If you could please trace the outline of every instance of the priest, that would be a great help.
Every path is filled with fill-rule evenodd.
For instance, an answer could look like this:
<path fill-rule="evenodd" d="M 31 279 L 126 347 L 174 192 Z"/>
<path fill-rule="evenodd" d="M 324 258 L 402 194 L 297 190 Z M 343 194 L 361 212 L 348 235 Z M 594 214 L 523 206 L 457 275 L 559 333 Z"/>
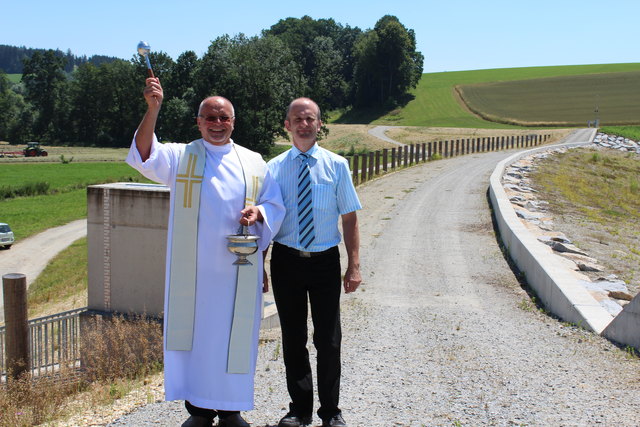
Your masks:
<path fill-rule="evenodd" d="M 252 265 L 233 265 L 237 257 L 227 249 L 227 236 L 239 233 L 239 226 L 247 226 L 250 233 L 258 236 L 258 249 L 265 250 L 281 225 L 285 211 L 278 184 L 272 179 L 261 156 L 235 143 L 231 138 L 235 120 L 234 108 L 229 100 L 217 96 L 206 98 L 200 105 L 196 121 L 202 138 L 187 144 L 168 143 L 160 144 L 155 135 L 155 129 L 163 98 L 163 90 L 158 78 L 148 78 L 143 94 L 148 107 L 134 137 L 127 162 L 151 180 L 167 185 L 170 189 L 170 212 L 167 251 L 164 321 L 164 367 L 166 400 L 183 400 L 190 415 L 182 427 L 211 426 L 215 417 L 219 417 L 219 427 L 249 427 L 239 412 L 253 409 L 254 378 L 262 303 L 262 291 L 268 290 L 268 282 L 263 273 L 262 256 L 251 256 Z"/>

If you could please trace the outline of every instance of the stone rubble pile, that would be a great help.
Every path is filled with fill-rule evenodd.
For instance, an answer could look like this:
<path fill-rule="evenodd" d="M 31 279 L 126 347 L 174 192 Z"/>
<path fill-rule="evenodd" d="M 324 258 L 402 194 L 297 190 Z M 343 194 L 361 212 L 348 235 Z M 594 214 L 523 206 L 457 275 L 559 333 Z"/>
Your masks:
<path fill-rule="evenodd" d="M 610 135 L 602 133 L 598 133 L 595 138 L 593 142 L 597 145 L 601 147 L 613 149 L 621 151 L 636 152 L 634 153 L 640 154 L 640 143 L 627 138 L 615 135 Z"/>
<path fill-rule="evenodd" d="M 553 219 L 547 209 L 549 202 L 538 200 L 536 195 L 537 191 L 531 187 L 529 175 L 535 167 L 537 161 L 559 153 L 567 152 L 567 148 L 557 148 L 524 157 L 506 169 L 502 179 L 504 189 L 511 202 L 516 213 L 528 230 L 534 234 L 539 241 L 549 246 L 552 252 L 562 258 L 564 263 L 575 273 L 578 283 L 585 287 L 589 292 L 611 315 L 615 316 L 620 313 L 625 305 L 633 298 L 624 282 L 614 275 L 599 277 L 593 281 L 584 273 L 603 272 L 603 267 L 599 265 L 597 261 L 575 245 L 561 232 L 553 230 Z M 611 137 L 599 133 L 600 139 L 596 138 L 595 143 L 602 147 L 640 152 L 640 146 L 636 142 L 617 137 Z"/>

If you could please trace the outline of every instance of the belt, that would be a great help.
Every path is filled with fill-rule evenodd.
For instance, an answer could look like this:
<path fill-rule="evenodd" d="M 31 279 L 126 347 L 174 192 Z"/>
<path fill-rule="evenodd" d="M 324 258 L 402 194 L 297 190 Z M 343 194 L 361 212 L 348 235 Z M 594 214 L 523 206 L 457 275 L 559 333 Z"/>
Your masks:
<path fill-rule="evenodd" d="M 274 249 L 276 246 L 280 249 L 291 255 L 296 256 L 302 258 L 308 258 L 315 257 L 328 254 L 328 253 L 336 248 L 335 246 L 326 250 L 322 251 L 315 252 L 303 251 L 281 244 L 277 242 L 274 242 Z"/>

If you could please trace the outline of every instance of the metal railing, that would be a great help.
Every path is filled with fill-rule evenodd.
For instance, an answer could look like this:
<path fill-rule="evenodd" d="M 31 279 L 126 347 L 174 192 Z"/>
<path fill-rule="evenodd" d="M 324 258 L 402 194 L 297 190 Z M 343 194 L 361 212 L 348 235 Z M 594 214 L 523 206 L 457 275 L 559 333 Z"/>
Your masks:
<path fill-rule="evenodd" d="M 85 307 L 35 319 L 29 321 L 30 354 L 32 374 L 37 375 L 54 371 L 61 362 L 80 362 L 80 314 L 88 310 Z M 0 375 L 6 376 L 6 368 L 5 353 L 6 349 L 5 338 L 5 327 L 0 327 Z"/>

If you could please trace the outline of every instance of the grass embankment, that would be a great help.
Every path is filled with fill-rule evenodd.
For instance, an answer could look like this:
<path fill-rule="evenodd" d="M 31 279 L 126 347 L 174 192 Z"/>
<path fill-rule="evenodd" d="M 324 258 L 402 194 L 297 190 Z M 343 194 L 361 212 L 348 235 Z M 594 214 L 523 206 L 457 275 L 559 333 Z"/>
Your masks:
<path fill-rule="evenodd" d="M 87 267 L 88 263 L 87 238 L 81 238 L 53 258 L 42 273 L 38 277 L 28 288 L 28 317 L 31 319 L 58 313 L 87 306 L 88 272 Z"/>
<path fill-rule="evenodd" d="M 623 72 L 640 70 L 640 63 L 612 64 L 567 66 L 539 67 L 482 70 L 435 73 L 428 73 L 423 75 L 416 89 L 412 91 L 414 98 L 404 107 L 390 112 L 376 111 L 371 113 L 361 112 L 356 115 L 349 113 L 335 120 L 341 123 L 368 123 L 380 125 L 416 126 L 478 128 L 499 128 L 506 129 L 518 127 L 511 125 L 494 123 L 481 119 L 468 110 L 455 94 L 455 86 L 491 82 L 497 82 L 590 74 Z"/>
<path fill-rule="evenodd" d="M 631 139 L 635 141 L 640 141 L 640 126 L 605 126 L 598 129 L 602 132 L 610 135 L 614 135 L 621 136 Z"/>
<path fill-rule="evenodd" d="M 551 210 L 556 218 L 568 227 L 579 231 L 582 236 L 581 240 L 575 243 L 605 266 L 607 271 L 616 274 L 630 285 L 630 289 L 640 290 L 640 158 L 637 154 L 608 150 L 574 149 L 562 154 L 551 156 L 541 162 L 532 177 L 536 187 L 540 192 L 540 199 L 549 201 Z M 559 228 L 571 237 L 570 231 Z"/>
<path fill-rule="evenodd" d="M 594 121 L 598 118 L 601 124 L 634 124 L 640 122 L 640 86 L 636 83 L 640 77 L 640 71 L 592 74 L 501 82 L 493 82 L 459 86 L 458 91 L 465 103 L 473 112 L 490 121 L 525 126 L 586 126 L 588 121 Z"/>

